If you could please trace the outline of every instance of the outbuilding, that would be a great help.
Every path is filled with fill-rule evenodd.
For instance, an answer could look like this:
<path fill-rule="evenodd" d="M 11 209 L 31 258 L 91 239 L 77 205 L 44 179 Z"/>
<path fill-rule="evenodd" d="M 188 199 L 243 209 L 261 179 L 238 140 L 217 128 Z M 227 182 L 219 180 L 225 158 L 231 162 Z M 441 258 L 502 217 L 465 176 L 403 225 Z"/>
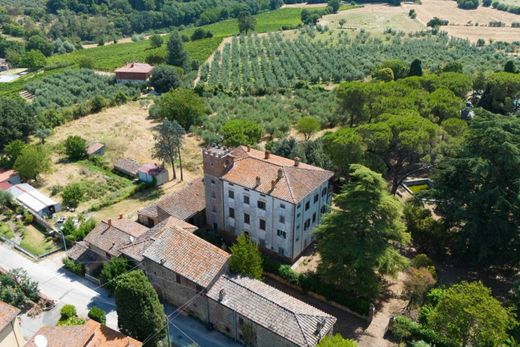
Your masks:
<path fill-rule="evenodd" d="M 159 166 L 155 164 L 145 164 L 138 169 L 138 175 L 140 180 L 146 183 L 154 183 L 158 186 L 166 183 L 169 179 L 168 170 L 162 166 Z"/>
<path fill-rule="evenodd" d="M 61 205 L 57 202 L 43 194 L 32 186 L 26 183 L 17 184 L 8 189 L 8 191 L 16 201 L 32 213 L 42 217 L 51 216 L 55 213 L 61 210 Z"/>
<path fill-rule="evenodd" d="M 118 83 L 131 82 L 142 82 L 146 81 L 151 77 L 153 66 L 145 63 L 131 63 L 115 70 L 116 80 Z"/>

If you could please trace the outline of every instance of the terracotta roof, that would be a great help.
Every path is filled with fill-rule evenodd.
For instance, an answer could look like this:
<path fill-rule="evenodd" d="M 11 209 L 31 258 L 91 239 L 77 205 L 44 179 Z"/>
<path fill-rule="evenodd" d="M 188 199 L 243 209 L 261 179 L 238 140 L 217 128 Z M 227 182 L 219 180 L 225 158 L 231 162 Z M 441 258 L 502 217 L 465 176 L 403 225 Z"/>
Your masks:
<path fill-rule="evenodd" d="M 163 167 L 161 167 L 155 164 L 145 164 L 140 167 L 139 166 L 138 172 L 146 173 L 152 176 L 156 176 L 165 170 L 165 168 Z"/>
<path fill-rule="evenodd" d="M 265 152 L 240 146 L 232 150 L 230 154 L 234 157 L 234 163 L 232 167 L 222 178 L 229 182 L 243 186 L 280 199 L 293 203 L 297 203 L 333 176 L 333 172 L 314 166 L 302 163 L 295 167 L 295 161 L 293 160 L 270 154 L 268 159 L 265 159 Z M 257 186 L 257 177 L 260 177 L 260 185 Z"/>
<path fill-rule="evenodd" d="M 13 170 L 8 170 L 4 171 L 3 169 L 0 169 L 0 182 L 5 182 L 7 181 L 14 176 L 17 176 L 17 173 Z"/>
<path fill-rule="evenodd" d="M 299 346 L 315 346 L 325 334 L 331 330 L 336 322 L 336 318 L 274 288 L 258 280 L 245 277 L 222 275 L 208 292 L 207 296 L 241 315 Z"/>
<path fill-rule="evenodd" d="M 118 72 L 123 72 L 129 73 L 127 72 L 134 73 L 149 73 L 153 70 L 153 66 L 150 65 L 145 63 L 129 63 L 122 67 L 115 70 L 116 74 Z"/>
<path fill-rule="evenodd" d="M 106 146 L 102 143 L 98 142 L 94 142 L 89 145 L 87 149 L 87 154 L 90 155 L 94 154 L 95 153 L 101 149 L 105 147 Z"/>
<path fill-rule="evenodd" d="M 97 261 L 101 261 L 99 255 L 94 252 L 90 249 L 89 250 L 88 244 L 84 241 L 78 242 L 71 248 L 66 252 L 67 256 L 71 259 L 77 261 L 81 263 L 86 263 L 91 264 Z"/>
<path fill-rule="evenodd" d="M 115 219 L 111 221 L 111 227 L 107 221 L 102 221 L 96 225 L 96 227 L 83 239 L 89 244 L 99 248 L 113 256 L 121 255 L 119 249 L 132 243 L 138 238 L 144 234 L 150 229 L 134 221 L 126 219 Z"/>
<path fill-rule="evenodd" d="M 128 175 L 133 176 L 137 176 L 140 165 L 138 162 L 132 159 L 126 158 L 119 158 L 114 164 L 114 169 Z"/>
<path fill-rule="evenodd" d="M 174 217 L 181 220 L 186 220 L 205 209 L 205 192 L 203 178 L 198 178 L 188 183 L 184 188 L 163 198 L 158 202 L 143 209 L 138 212 L 139 214 L 155 218 L 161 215 L 166 215 Z"/>
<path fill-rule="evenodd" d="M 145 252 L 143 256 L 157 263 L 199 285 L 207 289 L 227 264 L 229 257 L 228 253 L 210 243 L 187 231 L 175 226 L 165 226 L 163 232 Z"/>
<path fill-rule="evenodd" d="M 49 347 L 141 347 L 142 343 L 134 339 L 112 329 L 102 325 L 92 320 L 88 320 L 85 324 L 74 326 L 66 326 L 44 327 L 40 328 L 30 341 L 24 346 L 29 347 L 36 347 L 35 340 L 36 336 L 40 335 L 44 336 L 47 340 Z"/>
<path fill-rule="evenodd" d="M 6 303 L 2 301 L 0 301 L 0 332 L 9 324 L 15 319 L 20 312 L 21 311 L 17 308 Z"/>
<path fill-rule="evenodd" d="M 10 183 L 6 182 L 0 182 L 0 191 L 5 191 L 12 187 L 12 185 Z"/>

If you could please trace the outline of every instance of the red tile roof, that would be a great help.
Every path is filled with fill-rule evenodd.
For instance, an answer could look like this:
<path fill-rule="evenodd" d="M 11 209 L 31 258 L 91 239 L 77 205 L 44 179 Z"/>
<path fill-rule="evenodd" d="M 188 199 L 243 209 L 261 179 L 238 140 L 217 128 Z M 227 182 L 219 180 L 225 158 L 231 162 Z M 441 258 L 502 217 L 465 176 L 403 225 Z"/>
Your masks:
<path fill-rule="evenodd" d="M 102 143 L 98 142 L 94 142 L 89 145 L 87 149 L 87 154 L 90 155 L 94 154 L 95 153 L 101 149 L 105 147 L 106 146 Z"/>
<path fill-rule="evenodd" d="M 0 191 L 5 191 L 12 187 L 12 185 L 10 183 L 6 182 L 0 182 Z"/>
<path fill-rule="evenodd" d="M 150 65 L 145 63 L 129 63 L 122 67 L 115 70 L 116 73 L 145 73 L 149 73 L 153 70 L 153 66 Z"/>
<path fill-rule="evenodd" d="M 165 168 L 157 166 L 156 164 L 144 164 L 137 170 L 140 172 L 146 173 L 152 176 L 156 176 L 165 170 Z"/>
<path fill-rule="evenodd" d="M 0 301 L 0 332 L 10 323 L 15 319 L 20 312 L 21 311 L 17 308 L 6 303 L 2 301 Z"/>
<path fill-rule="evenodd" d="M 293 203 L 297 203 L 333 176 L 333 172 L 311 165 L 300 163 L 296 166 L 294 160 L 270 154 L 268 159 L 265 158 L 265 152 L 241 146 L 232 150 L 230 154 L 234 157 L 234 162 L 233 166 L 222 178 L 226 181 L 243 186 L 280 199 Z M 257 185 L 257 177 L 260 177 L 260 185 Z"/>
<path fill-rule="evenodd" d="M 15 176 L 18 174 L 13 170 L 6 170 L 0 169 L 0 182 L 4 182 L 8 181 L 11 177 Z"/>
<path fill-rule="evenodd" d="M 205 288 L 208 288 L 214 280 L 225 268 L 230 257 L 228 253 L 212 244 L 204 240 L 188 231 L 175 226 L 166 226 L 163 232 L 156 240 L 144 253 L 144 257 L 163 266 L 172 271 Z"/>
<path fill-rule="evenodd" d="M 47 340 L 49 347 L 141 347 L 142 343 L 134 339 L 112 329 L 102 325 L 92 320 L 88 320 L 84 325 L 68 326 L 42 327 L 24 347 L 36 347 L 35 340 L 36 336 L 40 335 L 44 336 Z"/>

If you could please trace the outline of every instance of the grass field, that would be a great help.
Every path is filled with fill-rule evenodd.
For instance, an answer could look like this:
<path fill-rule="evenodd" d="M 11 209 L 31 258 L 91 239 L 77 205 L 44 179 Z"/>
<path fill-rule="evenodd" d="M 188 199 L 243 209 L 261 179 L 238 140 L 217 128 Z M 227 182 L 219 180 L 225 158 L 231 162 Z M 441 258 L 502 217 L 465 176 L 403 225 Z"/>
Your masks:
<path fill-rule="evenodd" d="M 23 234 L 23 238 L 21 242 L 20 241 L 20 246 L 34 255 L 39 256 L 50 252 L 59 249 L 58 245 L 51 239 L 47 237 L 35 227 L 32 225 L 25 226 L 26 229 Z"/>

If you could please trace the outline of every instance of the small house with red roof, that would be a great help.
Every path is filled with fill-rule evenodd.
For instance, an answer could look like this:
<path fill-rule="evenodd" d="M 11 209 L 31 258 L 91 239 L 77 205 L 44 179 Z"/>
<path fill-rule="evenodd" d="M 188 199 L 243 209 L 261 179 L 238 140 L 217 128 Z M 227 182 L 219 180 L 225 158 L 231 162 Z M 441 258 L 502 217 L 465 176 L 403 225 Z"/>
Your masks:
<path fill-rule="evenodd" d="M 115 70 L 116 80 L 118 83 L 131 82 L 142 82 L 146 81 L 151 77 L 153 66 L 145 63 L 139 63 L 129 63 L 122 67 Z"/>
<path fill-rule="evenodd" d="M 19 175 L 13 170 L 4 170 L 0 169 L 0 191 L 4 191 L 9 189 L 10 188 L 14 185 L 21 183 Z"/>
<path fill-rule="evenodd" d="M 165 183 L 169 180 L 169 175 L 167 169 L 163 166 L 159 166 L 155 164 L 143 164 L 138 170 L 138 176 L 140 180 L 146 183 L 150 183 L 150 184 L 155 182 L 155 185 L 159 186 Z"/>

